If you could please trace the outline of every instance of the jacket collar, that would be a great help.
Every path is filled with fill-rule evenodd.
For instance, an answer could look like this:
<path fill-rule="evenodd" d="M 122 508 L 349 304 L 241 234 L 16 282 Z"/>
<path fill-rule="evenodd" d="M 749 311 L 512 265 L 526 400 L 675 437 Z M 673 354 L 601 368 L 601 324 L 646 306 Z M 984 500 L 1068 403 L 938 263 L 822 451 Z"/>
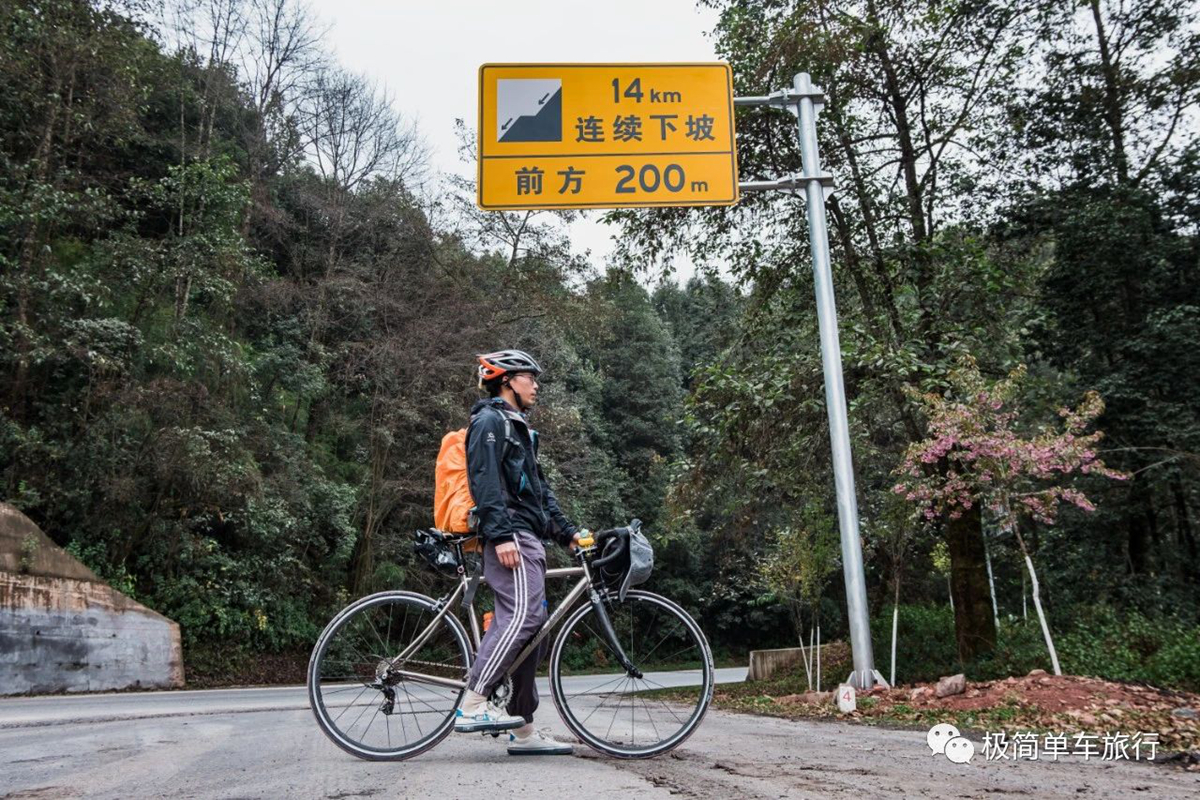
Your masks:
<path fill-rule="evenodd" d="M 472 416 L 478 413 L 485 408 L 493 408 L 512 420 L 523 424 L 528 428 L 528 419 L 526 414 L 521 412 L 512 405 L 501 398 L 497 397 L 494 398 L 482 399 L 476 402 L 471 411 Z"/>

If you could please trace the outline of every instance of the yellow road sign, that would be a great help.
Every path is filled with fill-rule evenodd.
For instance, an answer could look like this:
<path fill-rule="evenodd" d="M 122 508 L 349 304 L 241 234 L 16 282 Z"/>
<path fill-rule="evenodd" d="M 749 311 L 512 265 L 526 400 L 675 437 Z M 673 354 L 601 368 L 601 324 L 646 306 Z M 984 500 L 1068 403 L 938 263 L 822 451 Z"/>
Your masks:
<path fill-rule="evenodd" d="M 727 205 L 738 202 L 738 190 L 731 69 L 726 63 L 656 64 L 486 64 L 480 67 L 477 198 L 480 208 L 491 210 Z"/>

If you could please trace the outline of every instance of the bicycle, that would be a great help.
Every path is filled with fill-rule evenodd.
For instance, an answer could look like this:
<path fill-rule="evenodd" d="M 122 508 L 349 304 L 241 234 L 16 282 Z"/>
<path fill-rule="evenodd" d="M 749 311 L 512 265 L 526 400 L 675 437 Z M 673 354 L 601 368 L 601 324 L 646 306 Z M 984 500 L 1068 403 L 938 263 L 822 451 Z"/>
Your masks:
<path fill-rule="evenodd" d="M 674 749 L 696 731 L 711 701 L 715 679 L 710 646 L 694 619 L 673 601 L 651 592 L 623 587 L 611 570 L 622 554 L 612 543 L 639 530 L 639 520 L 581 541 L 574 554 L 578 566 L 546 570 L 547 579 L 580 578 L 519 655 L 491 696 L 503 706 L 512 690 L 511 674 L 560 625 L 551 648 L 548 672 L 553 701 L 569 731 L 597 751 L 619 758 L 649 758 Z M 366 760 L 404 760 L 426 752 L 449 734 L 482 636 L 474 604 L 475 589 L 484 582 L 481 565 L 469 570 L 463 547 L 470 538 L 428 530 L 418 532 L 444 545 L 434 564 L 458 576 L 454 590 L 437 599 L 400 589 L 373 594 L 348 605 L 329 622 L 314 647 L 306 674 L 310 705 L 323 732 L 344 751 Z M 456 613 L 461 603 L 469 621 L 470 637 Z M 654 692 L 671 688 L 669 701 Z"/>

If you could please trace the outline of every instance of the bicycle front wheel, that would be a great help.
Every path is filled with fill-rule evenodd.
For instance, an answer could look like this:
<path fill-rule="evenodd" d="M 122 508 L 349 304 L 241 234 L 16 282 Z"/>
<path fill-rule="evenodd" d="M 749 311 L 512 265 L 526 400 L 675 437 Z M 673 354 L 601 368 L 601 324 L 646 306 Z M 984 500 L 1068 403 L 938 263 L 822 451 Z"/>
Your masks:
<path fill-rule="evenodd" d="M 692 618 L 674 602 L 650 592 L 630 591 L 623 602 L 614 602 L 606 609 L 619 644 L 641 676 L 631 676 L 621 665 L 591 604 L 583 605 L 571 614 L 556 638 L 551 655 L 550 674 L 553 699 L 567 727 L 584 742 L 599 751 L 620 758 L 646 758 L 665 753 L 682 743 L 699 725 L 712 698 L 714 678 L 711 650 L 701 630 Z"/>
<path fill-rule="evenodd" d="M 416 593 L 393 591 L 368 596 L 348 606 L 331 621 L 316 643 L 309 663 L 307 681 L 310 704 L 322 731 L 343 750 L 366 760 L 399 760 L 413 757 L 435 745 L 450 732 L 463 689 L 400 676 L 397 669 L 429 677 L 465 681 L 471 662 L 466 634 L 460 622 L 450 614 L 433 624 L 437 611 L 434 601 Z M 402 662 L 395 659 L 423 636 L 426 640 Z"/>

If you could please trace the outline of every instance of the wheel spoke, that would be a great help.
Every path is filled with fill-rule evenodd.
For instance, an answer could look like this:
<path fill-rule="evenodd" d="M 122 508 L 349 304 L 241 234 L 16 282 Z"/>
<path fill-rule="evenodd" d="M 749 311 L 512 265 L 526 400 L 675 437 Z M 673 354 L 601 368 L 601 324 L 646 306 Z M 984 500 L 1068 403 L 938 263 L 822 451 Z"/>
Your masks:
<path fill-rule="evenodd" d="M 440 710 L 435 708 L 423 699 L 415 695 L 407 688 L 407 685 L 402 679 L 401 684 L 404 688 L 406 696 L 419 702 L 423 705 L 435 712 L 442 713 Z"/>
<path fill-rule="evenodd" d="M 341 692 L 353 690 L 361 686 L 364 688 L 371 688 L 364 684 L 357 684 L 353 686 L 329 690 L 322 690 L 323 695 L 335 694 Z"/>
<path fill-rule="evenodd" d="M 568 698 L 586 696 L 596 693 L 595 690 L 616 682 L 622 679 L 623 675 L 618 675 L 617 677 L 598 685 L 594 686 L 587 690 L 575 693 L 571 695 L 567 695 Z"/>
<path fill-rule="evenodd" d="M 645 698 L 639 694 L 635 695 L 642 703 L 644 709 L 646 710 L 648 719 L 655 731 L 655 735 L 659 737 L 659 742 L 663 738 L 659 732 L 654 722 L 647 705 L 646 706 Z"/>
<path fill-rule="evenodd" d="M 387 658 L 389 649 L 386 643 L 380 635 L 375 625 L 371 621 L 370 619 L 366 619 L 366 624 L 371 631 L 375 636 L 376 640 L 380 643 L 381 649 L 381 658 Z"/>
<path fill-rule="evenodd" d="M 377 705 L 374 712 L 370 718 L 369 717 L 368 723 L 363 733 L 362 738 L 364 742 L 374 721 L 381 713 L 381 712 Z"/>
<path fill-rule="evenodd" d="M 407 726 L 404 719 L 405 714 L 401 712 L 400 719 L 401 725 L 405 740 L 407 743 L 408 739 Z M 417 716 L 414 713 L 414 723 Z M 411 709 L 411 699 L 409 703 Z"/>
<path fill-rule="evenodd" d="M 691 643 L 684 646 L 670 655 L 662 658 L 660 660 L 662 664 L 669 665 L 673 659 L 682 653 L 690 649 L 696 649 L 696 643 Z M 645 658 L 639 659 L 637 663 L 642 664 L 646 664 L 646 660 Z"/>
<path fill-rule="evenodd" d="M 615 659 L 619 656 L 616 651 L 612 646 L 607 637 L 602 636 L 594 631 L 589 624 L 584 623 L 584 625 L 592 634 L 595 638 L 601 642 L 608 651 L 612 654 Z"/>
<path fill-rule="evenodd" d="M 655 650 L 665 642 L 680 626 L 684 624 L 682 620 L 676 622 L 676 624 L 674 628 L 656 644 L 654 648 L 642 658 L 643 661 L 648 660 Z"/>
<path fill-rule="evenodd" d="M 415 723 L 422 738 L 425 737 L 420 725 L 420 715 L 414 712 L 413 717 L 414 723 Z M 405 694 L 409 701 L 409 707 L 414 708 L 412 701 L 413 696 L 405 686 Z M 422 701 L 426 706 L 432 709 L 432 707 Z M 435 713 L 440 713 L 435 709 L 433 709 Z"/>
<path fill-rule="evenodd" d="M 621 702 L 618 700 L 618 704 L 614 712 L 613 719 L 609 726 L 608 730 L 606 731 L 605 738 L 607 739 L 611 734 L 612 727 L 615 722 L 620 710 Z M 624 685 L 622 682 L 622 689 Z"/>
<path fill-rule="evenodd" d="M 334 719 L 334 723 L 336 723 L 346 711 L 353 706 L 362 695 L 366 691 L 371 687 L 365 686 L 349 705 L 348 705 L 337 715 L 339 716 Z"/>
<path fill-rule="evenodd" d="M 603 699 L 597 704 L 583 721 L 585 722 L 598 710 L 604 706 L 613 695 L 621 691 L 621 686 L 618 686 L 617 688 L 605 694 Z M 618 680 L 624 681 L 628 679 L 626 676 L 621 676 Z"/>
<path fill-rule="evenodd" d="M 683 724 L 683 722 L 675 713 L 673 709 L 660 698 L 657 700 L 666 710 L 674 716 L 676 720 Z M 656 686 L 664 689 L 669 688 L 657 683 L 643 678 L 643 681 L 648 685 L 652 683 Z"/>
<path fill-rule="evenodd" d="M 370 710 L 373 700 L 369 699 L 367 704 L 363 708 L 355 719 L 346 730 L 347 734 L 356 726 L 358 722 L 362 717 L 369 708 Z"/>

